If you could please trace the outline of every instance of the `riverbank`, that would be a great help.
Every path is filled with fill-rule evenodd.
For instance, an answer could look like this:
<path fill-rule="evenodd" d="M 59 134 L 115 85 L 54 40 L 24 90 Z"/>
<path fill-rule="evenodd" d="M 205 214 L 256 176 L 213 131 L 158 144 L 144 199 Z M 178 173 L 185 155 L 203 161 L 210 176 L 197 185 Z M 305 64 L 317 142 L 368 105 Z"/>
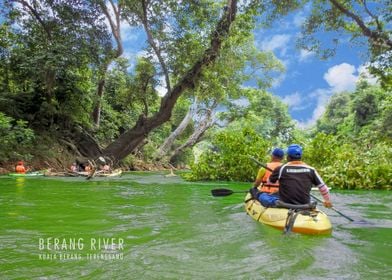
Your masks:
<path fill-rule="evenodd" d="M 53 172 L 62 172 L 69 171 L 69 168 L 73 161 L 68 159 L 54 158 L 56 159 L 37 160 L 25 161 L 25 167 L 29 169 L 29 171 L 36 171 L 49 170 Z M 156 163 L 150 163 L 137 159 L 136 159 L 130 164 L 122 164 L 117 167 L 120 168 L 124 171 L 156 171 L 179 170 L 189 170 L 189 166 L 184 165 L 175 167 L 170 164 Z M 16 162 L 4 162 L 0 164 L 0 175 L 8 174 L 9 173 L 14 172 Z"/>

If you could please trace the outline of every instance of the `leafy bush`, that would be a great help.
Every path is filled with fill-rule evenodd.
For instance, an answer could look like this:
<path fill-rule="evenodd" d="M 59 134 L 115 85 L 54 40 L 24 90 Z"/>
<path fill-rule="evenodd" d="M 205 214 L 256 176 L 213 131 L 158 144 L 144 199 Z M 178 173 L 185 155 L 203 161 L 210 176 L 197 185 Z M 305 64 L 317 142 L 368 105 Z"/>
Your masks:
<path fill-rule="evenodd" d="M 21 120 L 16 121 L 13 119 L 0 112 L 0 158 L 4 161 L 13 160 L 17 160 L 23 158 L 28 158 L 31 156 L 28 152 L 32 145 L 34 137 L 34 134 L 32 130 L 26 127 L 26 122 Z"/>
<path fill-rule="evenodd" d="M 262 160 L 267 160 L 269 143 L 259 135 L 251 128 L 246 127 L 239 131 L 228 129 L 222 130 L 214 135 L 211 142 L 210 148 L 204 150 L 195 162 L 191 165 L 192 173 L 186 174 L 186 178 L 192 180 L 219 180 L 242 181 L 253 181 L 259 167 L 248 157 L 251 156 Z"/>
<path fill-rule="evenodd" d="M 305 148 L 306 154 L 305 162 L 317 168 L 320 174 L 328 185 L 334 188 L 343 189 L 392 189 L 392 174 L 389 161 L 392 156 L 392 149 L 387 142 L 379 142 L 375 144 L 370 143 L 364 139 L 357 139 L 357 141 L 348 141 L 347 138 L 339 140 L 337 136 L 327 135 L 319 132 Z"/>

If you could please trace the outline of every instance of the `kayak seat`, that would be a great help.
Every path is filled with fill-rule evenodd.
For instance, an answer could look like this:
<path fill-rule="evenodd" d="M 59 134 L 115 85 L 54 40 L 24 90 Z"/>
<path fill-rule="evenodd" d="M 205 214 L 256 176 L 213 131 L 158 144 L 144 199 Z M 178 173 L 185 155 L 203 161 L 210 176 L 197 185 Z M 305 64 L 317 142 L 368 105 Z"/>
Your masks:
<path fill-rule="evenodd" d="M 307 204 L 298 204 L 300 205 L 294 204 L 286 203 L 280 200 L 277 200 L 276 203 L 276 207 L 279 208 L 295 209 L 304 210 L 315 209 L 317 204 L 317 201 L 314 201 Z"/>
<path fill-rule="evenodd" d="M 253 187 L 249 189 L 250 195 L 251 193 L 251 198 L 254 199 L 258 200 L 257 199 L 259 194 L 260 193 L 258 189 L 256 188 L 258 187 Z"/>

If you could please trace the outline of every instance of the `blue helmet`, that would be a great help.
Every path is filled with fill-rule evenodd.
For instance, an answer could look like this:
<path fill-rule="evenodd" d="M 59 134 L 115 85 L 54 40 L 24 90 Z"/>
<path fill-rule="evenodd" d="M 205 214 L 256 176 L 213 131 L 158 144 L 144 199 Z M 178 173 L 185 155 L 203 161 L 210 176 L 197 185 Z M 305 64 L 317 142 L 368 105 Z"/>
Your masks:
<path fill-rule="evenodd" d="M 291 144 L 287 149 L 287 155 L 291 157 L 293 159 L 300 159 L 302 156 L 302 147 L 296 144 Z"/>
<path fill-rule="evenodd" d="M 279 148 L 275 148 L 272 152 L 271 155 L 272 155 L 278 158 L 283 159 L 284 155 L 284 151 L 283 150 Z"/>

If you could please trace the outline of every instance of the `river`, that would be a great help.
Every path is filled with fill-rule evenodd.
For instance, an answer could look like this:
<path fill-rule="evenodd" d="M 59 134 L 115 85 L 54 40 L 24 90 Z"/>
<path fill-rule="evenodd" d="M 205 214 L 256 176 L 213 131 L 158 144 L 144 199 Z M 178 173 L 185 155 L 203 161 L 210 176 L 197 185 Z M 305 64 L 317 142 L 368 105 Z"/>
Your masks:
<path fill-rule="evenodd" d="M 236 193 L 225 197 L 212 197 L 210 191 L 214 188 L 227 188 L 238 191 L 248 190 L 250 183 L 208 182 L 187 182 L 178 177 L 165 177 L 163 173 L 146 173 L 132 172 L 117 178 L 95 178 L 88 180 L 81 178 L 38 177 L 34 178 L 11 178 L 3 175 L 0 180 L 0 279 L 324 279 L 392 279 L 392 194 L 386 191 L 331 191 L 335 208 L 356 221 L 351 222 L 330 209 L 324 210 L 330 217 L 333 227 L 333 234 L 325 236 L 310 236 L 295 234 L 284 235 L 279 231 L 256 222 L 244 212 L 243 194 Z"/>

